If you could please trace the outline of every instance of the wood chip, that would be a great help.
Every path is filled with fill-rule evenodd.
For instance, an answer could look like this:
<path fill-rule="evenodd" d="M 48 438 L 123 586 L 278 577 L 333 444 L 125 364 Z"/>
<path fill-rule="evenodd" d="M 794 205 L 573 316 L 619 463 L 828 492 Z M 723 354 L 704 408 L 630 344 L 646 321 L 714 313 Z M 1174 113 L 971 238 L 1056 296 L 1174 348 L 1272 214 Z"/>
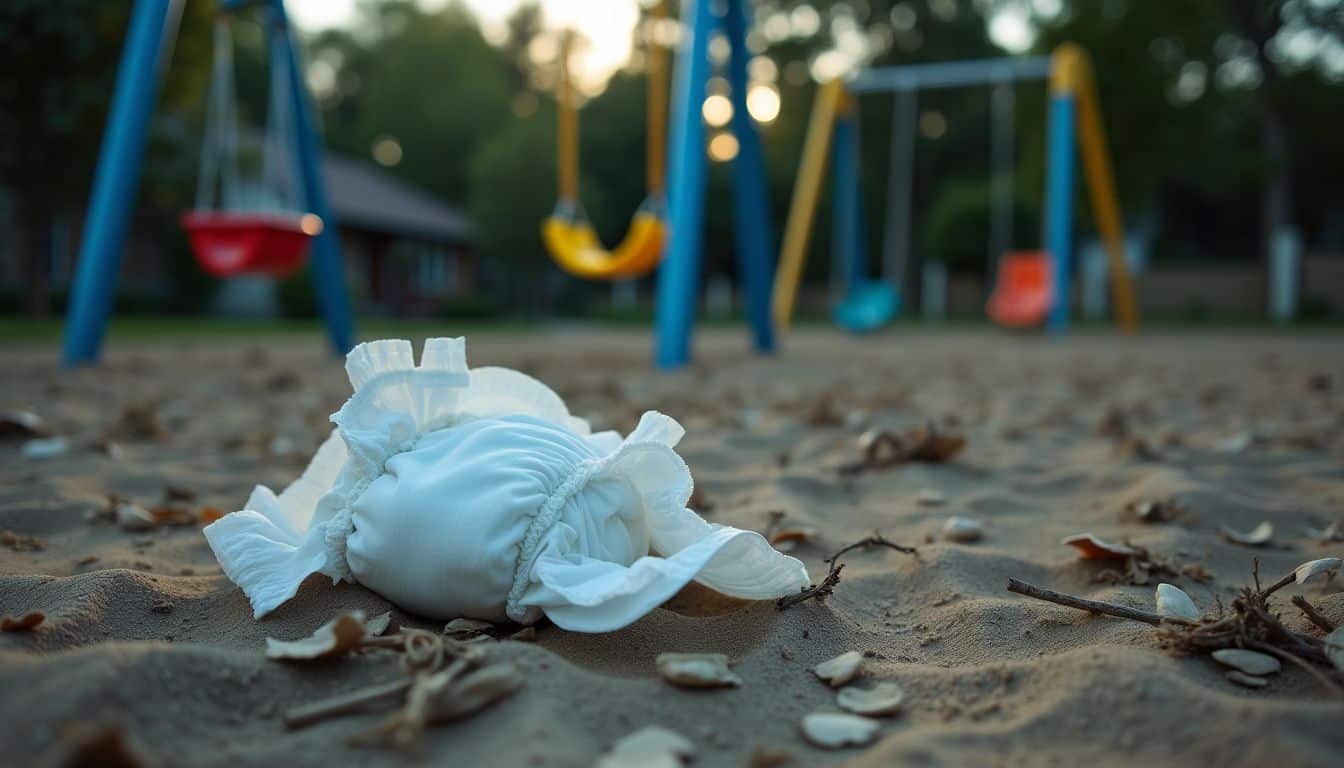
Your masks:
<path fill-rule="evenodd" d="M 841 687 L 853 680 L 862 670 L 864 658 L 859 651 L 850 651 L 817 665 L 813 670 L 816 675 L 833 687 Z"/>
<path fill-rule="evenodd" d="M 45 619 L 45 613 L 34 611 L 25 614 L 17 618 L 5 617 L 0 620 L 0 631 L 9 632 L 30 631 L 42 624 Z"/>
<path fill-rule="evenodd" d="M 359 647 L 366 636 L 362 613 L 355 611 L 338 616 L 320 627 L 309 637 L 293 641 L 282 641 L 267 637 L 266 658 L 276 660 L 295 660 L 300 661 L 334 657 Z"/>
<path fill-rule="evenodd" d="M 727 656 L 723 654 L 707 653 L 661 653 L 656 660 L 657 672 L 670 683 L 680 687 L 693 688 L 739 687 L 743 681 L 729 669 Z"/>
<path fill-rule="evenodd" d="M 1141 555 L 1140 550 L 1130 546 L 1118 544 L 1104 540 L 1088 532 L 1065 537 L 1062 541 L 1063 544 L 1074 547 L 1079 550 L 1083 559 L 1109 560 L 1122 559 Z"/>

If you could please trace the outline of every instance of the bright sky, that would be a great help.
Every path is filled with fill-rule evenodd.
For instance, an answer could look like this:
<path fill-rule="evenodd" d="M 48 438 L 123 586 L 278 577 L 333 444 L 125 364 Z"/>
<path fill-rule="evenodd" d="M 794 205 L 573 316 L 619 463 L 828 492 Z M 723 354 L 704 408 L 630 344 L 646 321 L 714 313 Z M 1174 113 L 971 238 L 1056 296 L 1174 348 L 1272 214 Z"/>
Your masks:
<path fill-rule="evenodd" d="M 592 43 L 586 50 L 581 63 L 582 71 L 575 73 L 580 80 L 602 81 L 613 71 L 625 64 L 629 57 L 633 31 L 638 18 L 637 0 L 540 0 L 547 28 L 575 28 Z M 286 9 L 297 25 L 306 31 L 349 25 L 356 17 L 356 0 L 287 0 Z M 462 0 L 482 21 L 487 36 L 502 35 L 506 18 L 521 4 L 523 0 Z M 447 0 L 418 0 L 419 5 L 428 10 L 441 8 Z"/>

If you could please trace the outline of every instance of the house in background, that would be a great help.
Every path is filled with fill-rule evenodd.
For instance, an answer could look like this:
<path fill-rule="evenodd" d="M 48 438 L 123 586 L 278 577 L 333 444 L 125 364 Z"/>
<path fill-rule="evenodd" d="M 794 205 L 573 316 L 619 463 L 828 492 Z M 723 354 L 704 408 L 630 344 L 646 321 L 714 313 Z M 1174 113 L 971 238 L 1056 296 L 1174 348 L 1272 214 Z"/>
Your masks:
<path fill-rule="evenodd" d="M 324 168 L 329 203 L 339 226 L 348 288 L 360 311 L 401 316 L 432 315 L 445 301 L 475 295 L 479 266 L 471 248 L 471 224 L 458 209 L 362 160 L 328 153 Z M 176 290 L 167 261 L 172 258 L 163 236 L 136 219 L 122 256 L 120 291 L 144 305 L 156 305 Z M 45 238 L 48 288 L 55 297 L 64 298 L 73 275 L 83 223 L 81 216 L 62 216 Z M 215 309 L 240 314 L 272 314 L 278 312 L 273 282 L 263 277 L 224 281 Z M 20 296 L 28 290 L 21 255 L 13 245 L 4 205 L 0 205 L 0 292 Z"/>
<path fill-rule="evenodd" d="M 368 163 L 351 158 L 329 155 L 324 168 L 329 202 L 339 225 L 350 291 L 365 308 L 395 315 L 431 315 L 444 300 L 476 294 L 478 265 L 471 249 L 471 226 L 463 214 L 454 207 Z"/>

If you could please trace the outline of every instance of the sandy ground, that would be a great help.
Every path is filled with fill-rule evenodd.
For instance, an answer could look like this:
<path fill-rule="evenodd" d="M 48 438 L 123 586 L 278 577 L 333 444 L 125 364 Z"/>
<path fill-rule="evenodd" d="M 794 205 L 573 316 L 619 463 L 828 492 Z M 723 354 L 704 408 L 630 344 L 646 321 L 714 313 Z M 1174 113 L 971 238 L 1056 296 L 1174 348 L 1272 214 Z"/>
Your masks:
<path fill-rule="evenodd" d="M 812 526 L 818 535 L 795 551 L 819 580 L 828 553 L 875 530 L 919 549 L 917 558 L 887 550 L 854 552 L 831 599 L 780 611 L 767 602 L 709 618 L 660 610 L 616 634 L 582 636 L 543 625 L 535 643 L 491 643 L 491 657 L 515 659 L 527 678 L 522 692 L 480 715 L 430 730 L 421 761 L 457 765 L 588 766 L 617 739 L 649 723 L 673 728 L 695 742 L 697 766 L 768 765 L 761 749 L 799 765 L 1113 765 L 1339 765 L 1344 758 L 1344 706 L 1301 670 L 1287 668 L 1260 691 L 1234 686 L 1212 660 L 1168 652 L 1146 624 L 1090 615 L 1006 592 L 1009 576 L 1084 596 L 1151 609 L 1155 583 L 1137 587 L 1059 543 L 1082 530 L 1143 547 L 1187 572 L 1170 578 L 1209 610 L 1249 582 L 1254 557 L 1271 578 L 1310 558 L 1344 554 L 1344 543 L 1320 544 L 1306 533 L 1344 517 L 1344 338 L 1337 335 L 1153 335 L 1137 341 L 1086 333 L 1061 341 L 985 333 L 924 333 L 857 341 L 819 331 L 801 334 L 774 360 L 753 359 L 737 330 L 703 335 L 692 370 L 664 377 L 649 371 L 646 335 L 565 331 L 531 336 L 488 334 L 468 340 L 471 363 L 517 366 L 549 382 L 596 425 L 630 429 L 641 410 L 655 407 L 679 418 L 690 432 L 681 449 L 697 478 L 700 510 L 711 520 L 764 531 L 774 512 L 785 527 Z M 59 764 L 90 734 L 112 725 L 146 765 L 399 764 L 408 759 L 393 751 L 345 746 L 346 737 L 379 721 L 379 709 L 290 732 L 279 721 L 284 708 L 400 675 L 393 655 L 379 652 L 303 667 L 264 660 L 264 637 L 301 638 L 343 609 L 392 610 L 396 624 L 434 628 L 363 588 L 312 579 L 294 600 L 260 623 L 218 568 L 196 524 L 132 533 L 96 518 L 111 493 L 152 507 L 169 486 L 198 494 L 185 508 L 236 509 L 256 482 L 280 487 L 297 474 L 349 390 L 341 369 L 312 338 L 254 344 L 210 341 L 144 345 L 113 341 L 105 364 L 71 374 L 60 372 L 50 347 L 8 347 L 0 377 L 0 407 L 35 410 L 75 446 L 65 457 L 25 460 L 15 439 L 0 442 L 0 530 L 13 532 L 0 547 L 0 616 L 42 611 L 48 617 L 35 631 L 0 633 L 0 764 Z M 811 666 L 847 650 L 867 651 L 866 679 L 896 681 L 907 693 L 903 713 L 884 721 L 879 741 L 865 748 L 823 752 L 801 739 L 798 722 L 810 711 L 836 711 L 834 693 L 811 674 Z M 857 458 L 856 436 L 867 427 L 906 428 L 931 421 L 966 436 L 967 448 L 956 460 L 841 476 L 836 468 Z M 657 678 L 653 658 L 663 651 L 722 651 L 745 682 L 737 689 L 693 693 Z M 1146 525 L 1125 510 L 1133 502 L 1169 500 L 1186 509 L 1175 521 Z M 937 535 L 949 515 L 972 517 L 985 526 L 981 542 L 949 544 Z M 1250 529 L 1263 520 L 1275 525 L 1272 545 L 1255 549 L 1224 541 L 1219 526 Z M 1344 597 L 1335 585 L 1294 587 L 1335 621 L 1344 621 Z M 919 503 L 931 488 L 946 498 L 941 507 Z M 110 454 L 92 447 L 105 436 L 115 442 Z M 1285 622 L 1308 626 L 1288 607 Z"/>

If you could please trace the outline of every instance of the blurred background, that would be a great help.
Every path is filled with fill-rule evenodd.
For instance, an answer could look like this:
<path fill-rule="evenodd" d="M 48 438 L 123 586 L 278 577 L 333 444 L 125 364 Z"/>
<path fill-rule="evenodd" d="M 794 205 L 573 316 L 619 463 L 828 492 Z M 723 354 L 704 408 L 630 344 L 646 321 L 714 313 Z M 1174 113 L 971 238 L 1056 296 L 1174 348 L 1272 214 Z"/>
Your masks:
<path fill-rule="evenodd" d="M 1048 53 L 1063 40 L 1080 43 L 1092 56 L 1143 311 L 1150 318 L 1183 321 L 1263 320 L 1273 233 L 1291 233 L 1300 247 L 1298 320 L 1344 318 L 1344 132 L 1340 127 L 1344 72 L 1344 0 L 839 0 L 835 2 L 766 0 L 752 4 L 749 108 L 764 145 L 775 246 L 788 206 L 817 83 L 870 67 Z M 285 4 L 297 33 L 327 152 L 324 171 L 357 313 L 364 317 L 496 320 L 518 318 L 646 319 L 651 314 L 653 278 L 613 285 L 569 278 L 544 252 L 538 227 L 555 203 L 556 62 L 562 29 L 578 32 L 573 64 L 581 96 L 582 199 L 604 241 L 616 242 L 644 196 L 646 41 L 677 42 L 677 21 L 651 26 L 651 9 L 634 0 L 290 0 Z M 0 7 L 0 314 L 41 318 L 63 314 L 132 3 L 127 0 L 6 0 Z M 144 314 L 315 316 L 315 297 L 306 273 L 242 292 L 198 269 L 178 221 L 196 192 L 212 59 L 213 1 L 186 0 L 154 117 L 114 310 L 116 317 Z M 983 318 L 991 204 L 991 88 L 981 87 L 920 93 L 910 241 L 922 258 L 947 268 L 947 317 Z M 711 164 L 702 285 L 709 315 L 738 315 L 729 170 L 736 150 L 719 76 L 703 106 Z M 1036 81 L 1013 89 L 1013 246 L 1039 249 L 1045 166 L 1046 86 Z M 240 13 L 233 26 L 238 115 L 244 139 L 262 131 L 268 109 L 265 40 L 261 20 Z M 876 230 L 886 214 L 891 96 L 861 99 L 863 205 Z M 804 312 L 824 313 L 830 269 L 827 204 L 823 201 L 802 297 Z M 1095 250 L 1083 185 L 1079 183 L 1080 254 Z M 727 42 L 713 41 L 710 59 L 724 67 Z M 880 271 L 879 237 L 869 243 L 871 272 Z"/>

